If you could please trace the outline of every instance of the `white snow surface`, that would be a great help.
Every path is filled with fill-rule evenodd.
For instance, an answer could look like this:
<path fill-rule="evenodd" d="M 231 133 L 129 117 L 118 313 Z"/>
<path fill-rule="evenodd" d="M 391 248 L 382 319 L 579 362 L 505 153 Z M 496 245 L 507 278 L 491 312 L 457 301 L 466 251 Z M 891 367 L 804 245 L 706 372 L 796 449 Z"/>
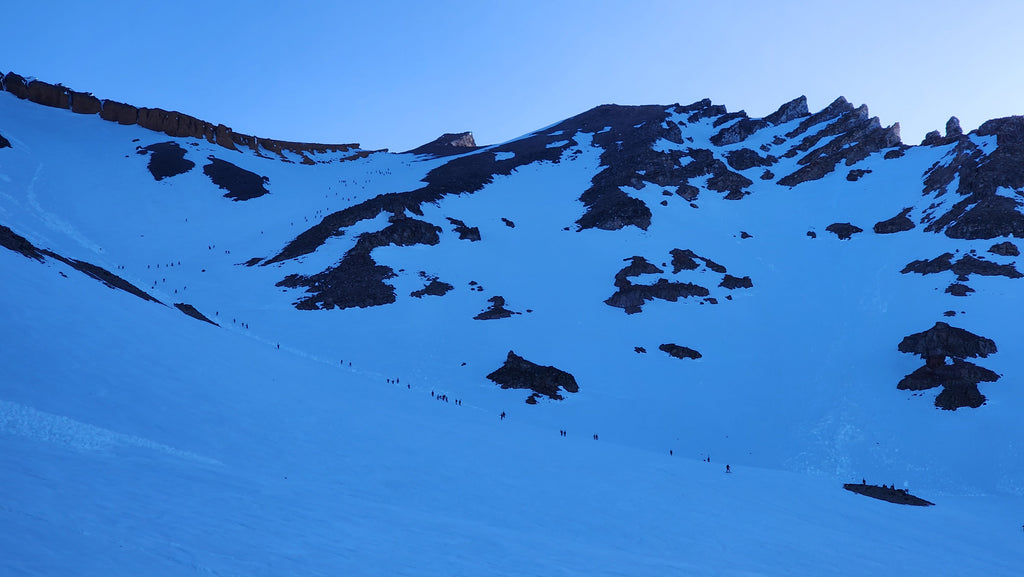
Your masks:
<path fill-rule="evenodd" d="M 654 212 L 650 229 L 575 231 L 584 206 L 577 200 L 598 170 L 600 151 L 582 133 L 560 162 L 527 165 L 473 193 L 446 197 L 417 217 L 442 227 L 440 245 L 377 248 L 372 257 L 395 270 L 396 304 L 362 309 L 299 311 L 293 305 L 303 292 L 274 286 L 288 274 L 314 274 L 338 261 L 360 233 L 380 229 L 387 215 L 359 223 L 305 257 L 268 266 L 241 266 L 252 257 L 268 258 L 324 216 L 382 193 L 412 190 L 445 159 L 378 153 L 359 160 L 304 166 L 38 106 L 0 92 L 0 131 L 14 147 L 0 150 L 0 221 L 38 247 L 104 267 L 160 299 L 167 307 L 112 289 L 56 260 L 37 261 L 0 249 L 0 575 L 718 575 L 1019 575 L 1024 557 L 1024 432 L 1020 429 L 1023 337 L 1013 314 L 1024 306 L 1019 280 L 973 276 L 974 296 L 958 299 L 942 292 L 954 275 L 899 274 L 908 262 L 949 252 L 985 252 L 994 241 L 959 241 L 920 230 L 876 236 L 870 226 L 914 205 L 916 215 L 933 201 L 921 196 L 921 173 L 941 157 L 942 149 L 911 148 L 898 162 L 872 156 L 853 167 L 873 170 L 857 182 L 845 182 L 845 169 L 791 189 L 757 179 L 759 168 L 749 170 L 753 194 L 737 202 L 703 190 L 696 207 L 652 184 L 630 192 Z M 940 411 L 931 404 L 938 390 L 915 394 L 895 388 L 922 360 L 895 349 L 904 336 L 930 328 L 938 319 L 994 339 L 1000 352 L 977 362 L 1004 376 L 980 387 L 989 401 L 979 409 Z M 637 255 L 667 271 L 634 282 L 663 277 L 707 286 L 719 303 L 648 301 L 635 316 L 603 303 L 614 291 L 613 275 Z M 581 392 L 529 407 L 525 391 L 500 389 L 485 376 L 502 365 L 508 351 L 573 373 Z M 210 154 L 269 178 L 268 196 L 232 203 L 200 170 Z M 196 168 L 156 182 L 135 147 L 167 141 L 179 142 Z M 727 291 L 708 267 L 672 275 L 670 249 L 689 249 L 753 280 L 754 288 Z M 899 506 L 843 491 L 842 484 L 863 480 L 908 489 L 935 507 Z M 444 297 L 410 297 L 425 284 L 420 270 L 456 287 Z M 499 294 L 517 315 L 502 320 L 473 320 Z M 716 131 L 708 119 L 682 128 L 697 149 Z M 675 360 L 657 349 L 664 342 L 699 349 L 700 360 Z M 481 242 L 459 241 L 446 216 L 480 228 Z M 832 222 L 851 222 L 866 230 L 843 242 L 823 229 Z M 726 149 L 767 146 L 789 123 Z M 169 305 L 190 303 L 221 327 L 195 321 Z M 797 169 L 795 158 L 771 167 L 780 176 Z"/>

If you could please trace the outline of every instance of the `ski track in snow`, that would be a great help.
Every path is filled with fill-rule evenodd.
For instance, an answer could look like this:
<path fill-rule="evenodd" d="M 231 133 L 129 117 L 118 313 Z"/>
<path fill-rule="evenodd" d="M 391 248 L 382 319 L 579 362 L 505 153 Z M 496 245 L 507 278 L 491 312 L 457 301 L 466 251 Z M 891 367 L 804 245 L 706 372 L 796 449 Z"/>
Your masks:
<path fill-rule="evenodd" d="M 83 451 L 110 451 L 122 447 L 137 447 L 204 464 L 219 465 L 219 461 L 132 435 L 128 435 L 80 422 L 70 418 L 40 411 L 21 404 L 0 400 L 0 433 L 8 434 L 68 447 Z"/>

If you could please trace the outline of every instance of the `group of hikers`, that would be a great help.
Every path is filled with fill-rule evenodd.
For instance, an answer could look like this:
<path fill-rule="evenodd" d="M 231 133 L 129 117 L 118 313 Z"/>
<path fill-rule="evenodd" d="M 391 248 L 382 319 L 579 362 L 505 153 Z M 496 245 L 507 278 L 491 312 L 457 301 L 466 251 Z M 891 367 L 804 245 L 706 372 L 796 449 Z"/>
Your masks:
<path fill-rule="evenodd" d="M 446 394 L 436 392 L 432 389 L 430 392 L 431 397 L 444 402 L 449 402 L 450 400 Z M 400 378 L 391 379 L 386 377 L 386 382 L 390 384 L 400 384 Z M 505 420 L 508 415 L 504 410 L 499 415 L 499 420 Z M 562 437 L 567 437 L 567 430 L 561 428 L 558 434 Z M 731 466 L 726 463 L 725 470 L 726 473 L 731 473 Z M 462 405 L 461 399 L 455 399 L 454 404 L 458 406 Z M 710 455 L 701 460 L 708 463 L 712 462 L 711 461 Z M 595 433 L 591 436 L 595 441 L 599 440 L 599 435 Z M 674 451 L 670 449 L 669 452 L 670 457 L 674 455 Z M 407 383 L 407 389 L 411 389 L 411 385 Z M 343 359 L 341 363 L 343 367 L 345 363 Z M 350 361 L 349 366 L 352 366 Z"/>

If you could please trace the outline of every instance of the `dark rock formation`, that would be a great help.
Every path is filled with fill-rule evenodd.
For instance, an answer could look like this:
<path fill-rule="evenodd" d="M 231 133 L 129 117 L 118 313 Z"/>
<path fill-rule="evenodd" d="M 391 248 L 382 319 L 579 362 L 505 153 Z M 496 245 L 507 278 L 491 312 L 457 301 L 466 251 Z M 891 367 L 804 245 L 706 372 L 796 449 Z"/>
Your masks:
<path fill-rule="evenodd" d="M 999 264 L 978 258 L 968 254 L 964 255 L 955 262 L 951 261 L 953 253 L 945 253 L 931 260 L 919 260 L 909 263 L 901 272 L 905 274 L 911 272 L 925 275 L 951 271 L 961 279 L 966 280 L 973 274 L 984 276 L 1002 276 L 1013 279 L 1024 277 L 1012 264 Z"/>
<path fill-rule="evenodd" d="M 45 262 L 44 254 L 25 238 L 19 235 L 6 226 L 0 225 L 0 246 L 23 255 L 28 258 L 34 259 L 40 262 Z"/>
<path fill-rule="evenodd" d="M 646 260 L 645 258 L 638 256 L 634 256 L 623 260 L 631 263 L 616 273 L 615 278 L 615 286 L 620 287 L 628 285 L 630 282 L 627 277 L 639 276 L 645 274 L 656 274 L 664 272 L 664 271 Z"/>
<path fill-rule="evenodd" d="M 696 255 L 691 249 L 674 249 L 670 251 L 672 258 L 673 274 L 677 274 L 682 270 L 694 270 L 699 267 L 698 260 L 703 262 L 708 269 L 720 274 L 724 274 L 728 271 L 725 267 L 709 259 Z M 663 272 L 659 270 L 654 272 Z"/>
<path fill-rule="evenodd" d="M 847 240 L 851 238 L 853 234 L 863 232 L 863 229 L 849 223 L 834 223 L 827 226 L 825 230 L 836 234 L 840 240 Z"/>
<path fill-rule="evenodd" d="M 186 152 L 175 142 L 164 142 L 138 148 L 138 154 L 143 155 L 150 153 L 148 168 L 155 180 L 159 181 L 165 178 L 188 172 L 195 167 L 195 163 L 185 158 Z"/>
<path fill-rule="evenodd" d="M 921 143 L 922 146 L 934 146 L 944 144 L 941 134 L 938 130 L 932 130 L 927 133 Z"/>
<path fill-rule="evenodd" d="M 493 320 L 507 318 L 520 313 L 504 308 L 505 300 L 502 296 L 495 296 L 487 300 L 492 303 L 490 307 L 472 318 L 476 320 Z"/>
<path fill-rule="evenodd" d="M 971 293 L 975 292 L 975 290 L 969 286 L 959 283 L 952 283 L 946 288 L 944 292 L 953 296 L 962 297 L 968 296 Z"/>
<path fill-rule="evenodd" d="M 269 178 L 241 168 L 231 163 L 209 155 L 210 164 L 203 166 L 203 171 L 219 188 L 229 191 L 224 196 L 235 201 L 244 201 L 254 199 L 269 193 L 265 186 L 269 182 Z"/>
<path fill-rule="evenodd" d="M 402 216 L 393 216 L 388 226 L 380 231 L 360 235 L 354 247 L 348 251 L 338 264 L 318 274 L 307 276 L 293 274 L 280 281 L 277 286 L 292 288 L 305 287 L 311 295 L 296 302 L 295 307 L 304 310 L 379 306 L 396 302 L 394 287 L 385 283 L 387 279 L 393 278 L 395 274 L 389 267 L 378 265 L 372 258 L 370 252 L 375 248 L 389 245 L 408 246 L 419 244 L 437 245 L 441 228 L 426 222 Z"/>
<path fill-rule="evenodd" d="M 502 389 L 527 389 L 555 400 L 560 400 L 564 398 L 559 391 L 563 390 L 569 393 L 576 393 L 579 389 L 575 379 L 570 373 L 558 369 L 552 366 L 542 366 L 531 362 L 517 355 L 510 350 L 504 365 L 487 376 L 488 379 L 500 385 Z"/>
<path fill-rule="evenodd" d="M 803 95 L 784 104 L 775 112 L 765 117 L 764 120 L 773 125 L 783 124 L 809 115 L 809 112 L 806 97 Z"/>
<path fill-rule="evenodd" d="M 863 176 L 872 172 L 872 170 L 868 169 L 853 169 L 848 172 L 846 179 L 849 181 L 854 182 L 858 180 L 863 177 Z"/>
<path fill-rule="evenodd" d="M 954 255 L 951 253 L 945 253 L 930 260 L 916 260 L 905 266 L 901 273 L 906 274 L 911 272 L 925 275 L 943 272 L 951 269 L 952 265 L 951 260 Z"/>
<path fill-rule="evenodd" d="M 0 149 L 6 148 L 10 148 L 11 146 L 10 142 L 5 138 L 1 134 L 0 136 Z"/>
<path fill-rule="evenodd" d="M 922 142 L 922 146 L 935 146 L 946 145 L 957 141 L 964 135 L 957 117 L 953 116 L 946 122 L 946 136 L 944 137 L 936 130 L 928 132 Z"/>
<path fill-rule="evenodd" d="M 175 303 L 174 306 L 187 315 L 198 320 L 206 322 L 215 326 L 220 326 L 198 311 L 193 305 L 185 303 Z"/>
<path fill-rule="evenodd" d="M 624 309 L 627 314 L 633 314 L 642 312 L 642 307 L 645 301 L 659 299 L 674 302 L 681 298 L 688 298 L 692 296 L 705 297 L 710 294 L 707 288 L 691 283 L 670 282 L 662 277 L 651 285 L 635 285 L 631 283 L 618 289 L 613 295 L 604 301 L 607 305 Z"/>
<path fill-rule="evenodd" d="M 129 125 L 136 124 L 138 117 L 138 109 L 134 106 L 110 100 L 102 100 L 102 107 L 99 115 L 102 119 L 124 125 Z"/>
<path fill-rule="evenodd" d="M 1006 242 L 998 243 L 991 246 L 988 251 L 990 253 L 1002 256 L 1019 256 L 1020 253 L 1018 247 L 1011 242 L 1007 241 Z"/>
<path fill-rule="evenodd" d="M 806 236 L 807 236 L 812 239 L 815 239 L 817 236 L 815 232 L 813 231 L 807 231 Z"/>
<path fill-rule="evenodd" d="M 20 99 L 27 99 L 29 94 L 28 85 L 24 77 L 21 76 L 12 72 L 8 72 L 3 78 L 4 90 L 12 94 Z"/>
<path fill-rule="evenodd" d="M 1024 172 L 1018 168 L 1024 163 L 1024 117 L 1015 116 L 987 121 L 974 133 L 980 136 L 996 136 L 996 149 L 986 153 L 969 138 L 957 138 L 955 145 L 947 155 L 948 161 L 935 163 L 925 174 L 924 193 L 939 196 L 948 193 L 953 182 L 958 182 L 955 193 L 963 198 L 943 214 L 937 214 L 938 204 L 933 212 L 925 214 L 931 221 L 924 230 L 931 232 L 943 232 L 951 238 L 968 239 L 984 239 L 1008 236 L 1024 237 L 1024 216 L 1017 208 L 1022 204 L 1018 200 L 997 194 L 999 187 L 1019 191 L 1024 185 Z"/>
<path fill-rule="evenodd" d="M 69 91 L 71 102 L 71 108 L 72 112 L 80 114 L 97 114 L 101 111 L 102 107 L 101 101 L 90 93 Z"/>
<path fill-rule="evenodd" d="M 304 164 L 315 164 L 309 155 L 313 153 L 344 152 L 358 148 L 358 144 L 318 144 L 281 141 L 234 133 L 230 128 L 223 125 L 215 125 L 175 111 L 141 108 L 110 100 L 101 100 L 89 93 L 71 90 L 59 85 L 53 85 L 36 80 L 30 82 L 15 73 L 7 73 L 0 82 L 3 89 L 22 99 L 27 99 L 44 105 L 71 110 L 81 114 L 98 114 L 102 119 L 126 125 L 134 124 L 175 137 L 202 138 L 231 150 L 237 150 L 236 145 L 250 148 L 255 153 L 271 152 L 279 155 L 282 160 L 292 162 L 282 152 L 288 151 L 300 156 Z M 372 151 L 356 151 L 352 157 L 367 156 Z"/>
<path fill-rule="evenodd" d="M 448 292 L 454 289 L 453 285 L 437 280 L 439 279 L 431 279 L 427 285 L 423 288 L 410 293 L 410 296 L 417 298 L 421 298 L 426 295 L 435 296 L 443 296 Z"/>
<path fill-rule="evenodd" d="M 86 262 L 64 257 L 47 249 L 39 249 L 26 239 L 15 233 L 8 227 L 0 225 L 0 246 L 41 262 L 45 262 L 45 256 L 61 262 L 101 282 L 110 288 L 127 292 L 145 300 L 162 304 L 158 300 L 121 277 L 99 266 Z"/>
<path fill-rule="evenodd" d="M 889 219 L 879 222 L 874 225 L 873 229 L 876 234 L 888 234 L 910 230 L 916 227 L 907 215 L 911 212 L 912 208 L 905 208 L 897 215 Z"/>
<path fill-rule="evenodd" d="M 515 228 L 515 226 L 514 222 L 506 218 L 502 217 L 501 219 L 504 224 L 508 227 L 511 228 Z"/>
<path fill-rule="evenodd" d="M 932 358 L 939 357 L 943 359 L 947 356 L 958 358 L 986 357 L 997 352 L 996 344 L 990 339 L 979 336 L 962 329 L 951 326 L 943 322 L 936 322 L 934 326 L 926 331 L 910 335 L 904 338 L 898 346 L 900 352 L 917 354 L 926 360 Z"/>
<path fill-rule="evenodd" d="M 901 352 L 917 354 L 927 361 L 924 365 L 900 381 L 898 389 L 918 391 L 941 386 L 945 389 L 936 397 L 935 406 L 947 410 L 953 410 L 964 407 L 978 408 L 986 401 L 977 386 L 979 382 L 994 382 L 1000 377 L 995 372 L 962 360 L 969 357 L 985 357 L 998 351 L 994 341 L 938 321 L 932 329 L 903 338 L 898 348 Z M 946 363 L 946 357 L 953 357 L 951 365 Z"/>
<path fill-rule="evenodd" d="M 898 124 L 883 129 L 877 117 L 869 118 L 866 105 L 855 109 L 841 96 L 825 109 L 807 118 L 796 129 L 786 134 L 787 138 L 793 138 L 808 131 L 813 126 L 827 122 L 826 126 L 807 136 L 782 156 L 793 157 L 806 152 L 798 161 L 801 168 L 779 180 L 779 185 L 792 186 L 811 180 L 816 180 L 833 171 L 839 162 L 844 162 L 849 167 L 875 152 L 901 145 Z M 831 136 L 823 145 L 818 143 Z"/>
<path fill-rule="evenodd" d="M 944 390 L 936 397 L 935 406 L 947 410 L 954 410 L 965 407 L 977 408 L 984 404 L 986 397 L 980 393 L 977 385 L 981 382 L 996 382 L 1000 376 L 992 371 L 965 361 L 953 359 L 952 363 L 934 366 L 926 365 L 916 370 L 902 379 L 898 385 L 898 389 L 905 390 L 920 391 L 942 386 Z"/>
<path fill-rule="evenodd" d="M 753 284 L 751 279 L 748 275 L 741 278 L 726 274 L 722 281 L 718 286 L 731 290 L 739 288 L 752 288 Z"/>
<path fill-rule="evenodd" d="M 479 149 L 471 132 L 463 132 L 461 133 L 447 133 L 443 135 L 431 142 L 406 152 L 412 154 L 432 155 L 437 157 L 464 154 Z"/>
<path fill-rule="evenodd" d="M 717 146 L 724 146 L 734 144 L 741 142 L 758 131 L 769 126 L 769 122 L 763 119 L 755 119 L 747 118 L 744 112 L 742 118 L 734 123 L 727 126 L 710 138 L 711 143 Z"/>
<path fill-rule="evenodd" d="M 897 489 L 884 486 L 869 485 L 863 484 L 843 484 L 844 489 L 862 495 L 896 504 L 916 506 L 932 506 L 935 504 L 910 494 L 902 489 Z"/>
<path fill-rule="evenodd" d="M 637 346 L 635 347 L 634 348 L 635 352 L 639 354 L 644 354 L 648 351 L 643 347 Z"/>
<path fill-rule="evenodd" d="M 468 227 L 463 221 L 449 217 L 446 219 L 455 226 L 453 230 L 459 235 L 459 240 L 480 241 L 481 239 L 480 231 L 478 227 Z"/>
<path fill-rule="evenodd" d="M 697 359 L 702 358 L 702 354 L 693 349 L 675 344 L 670 343 L 666 344 L 661 344 L 658 349 L 667 353 L 674 358 L 683 359 Z"/>
<path fill-rule="evenodd" d="M 47 106 L 57 108 L 66 109 L 70 109 L 70 102 L 67 89 L 59 85 L 53 85 L 33 79 L 27 86 L 27 99 L 33 102 Z"/>

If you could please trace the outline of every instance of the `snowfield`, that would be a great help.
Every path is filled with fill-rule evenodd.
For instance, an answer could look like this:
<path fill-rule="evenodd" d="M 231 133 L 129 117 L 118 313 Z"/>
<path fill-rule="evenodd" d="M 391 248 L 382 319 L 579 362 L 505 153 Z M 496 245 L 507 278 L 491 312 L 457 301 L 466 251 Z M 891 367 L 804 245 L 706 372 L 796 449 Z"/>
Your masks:
<path fill-rule="evenodd" d="M 1018 260 L 987 251 L 1007 238 L 963 240 L 923 231 L 922 216 L 960 198 L 922 195 L 922 174 L 956 145 L 910 147 L 889 160 L 882 151 L 791 188 L 774 182 L 804 165 L 776 141 L 802 124 L 803 116 L 763 128 L 741 142 L 715 147 L 716 116 L 667 115 L 681 129 L 682 143 L 659 138 L 652 151 L 710 149 L 718 160 L 743 147 L 778 156 L 773 180 L 761 179 L 762 167 L 739 170 L 751 183 L 740 201 L 708 189 L 715 175 L 692 178 L 701 194 L 692 202 L 650 179 L 622 189 L 651 209 L 650 227 L 578 228 L 587 208 L 578 198 L 604 166 L 597 130 L 541 129 L 541 150 L 561 149 L 559 160 L 523 164 L 471 193 L 449 194 L 403 215 L 438 226 L 438 242 L 374 247 L 372 260 L 394 272 L 395 303 L 365 308 L 297 310 L 305 289 L 277 286 L 287 275 L 315 275 L 337 264 L 358 240 L 390 225 L 387 211 L 353 223 L 307 254 L 267 265 L 289 242 L 335 213 L 385 195 L 419 189 L 429 174 L 454 158 L 381 153 L 343 162 L 350 153 L 320 153 L 312 167 L 37 105 L 0 91 L 0 132 L 13 146 L 0 150 L 0 223 L 39 249 L 104 268 L 161 301 L 150 302 L 108 286 L 56 257 L 39 260 L 0 247 L 0 575 L 715 575 L 1018 575 L 1024 555 L 1024 434 L 1017 423 L 1024 403 L 1020 279 L 972 274 L 967 298 L 944 293 L 957 274 L 901 274 L 910 261 L 973 252 L 998 265 Z M 920 392 L 897 390 L 897 382 L 924 362 L 896 349 L 903 337 L 930 328 L 940 320 L 995 340 L 999 352 L 974 362 L 1003 376 L 980 385 L 986 404 L 947 412 L 932 405 L 941 388 Z M 511 352 L 573 374 L 580 391 L 528 406 L 529 390 L 502 390 L 487 377 Z M 712 299 L 646 300 L 636 315 L 603 302 L 616 292 L 616 274 L 638 256 L 663 271 L 628 277 L 634 285 L 652 285 L 661 278 L 704 286 Z M 201 171 L 211 155 L 268 179 L 265 196 L 234 202 Z M 156 181 L 137 147 L 176 142 L 197 167 Z M 908 490 L 936 506 L 899 506 L 842 490 L 862 480 Z M 710 264 L 673 272 L 673 249 L 686 249 L 752 281 L 752 287 L 728 289 Z M 875 234 L 871 227 L 911 206 L 917 228 L 894 234 Z M 504 319 L 474 320 L 497 295 L 514 314 Z M 444 296 L 413 297 L 429 277 L 453 286 Z M 696 349 L 701 359 L 677 359 L 658 349 L 667 342 Z M 448 217 L 479 229 L 481 241 L 461 240 Z M 843 241 L 825 227 L 845 221 L 864 230 Z M 190 303 L 219 327 L 183 315 L 173 304 Z M 484 149 L 494 162 L 517 162 L 521 152 Z M 995 149 L 995 137 L 968 136 L 982 149 Z M 851 169 L 871 170 L 856 181 L 846 179 Z"/>

